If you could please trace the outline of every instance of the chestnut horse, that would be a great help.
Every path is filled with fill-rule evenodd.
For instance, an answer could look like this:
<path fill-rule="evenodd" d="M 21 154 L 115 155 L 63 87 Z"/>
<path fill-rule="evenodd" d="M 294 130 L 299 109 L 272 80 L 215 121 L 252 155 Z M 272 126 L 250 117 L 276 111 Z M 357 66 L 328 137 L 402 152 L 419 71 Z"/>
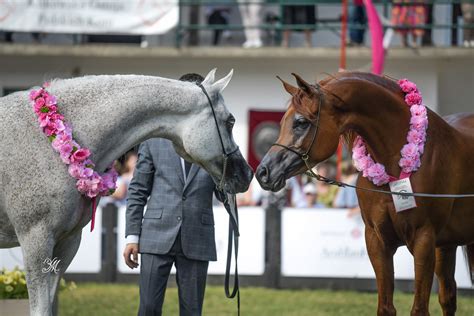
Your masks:
<path fill-rule="evenodd" d="M 388 174 L 398 176 L 401 171 L 398 165 L 401 147 L 405 144 L 409 128 L 410 112 L 404 100 L 404 95 L 396 81 L 368 73 L 344 72 L 329 77 L 312 86 L 294 73 L 298 88 L 283 81 L 284 88 L 292 97 L 289 107 L 281 122 L 281 130 L 277 143 L 284 146 L 273 146 L 264 157 L 256 173 L 260 185 L 267 190 L 277 191 L 284 187 L 286 179 L 304 172 L 308 169 L 301 157 L 306 153 L 311 167 L 335 154 L 341 135 L 351 147 L 357 134 L 362 136 L 370 154 L 375 161 L 384 165 Z M 357 190 L 360 205 L 365 226 L 365 235 L 367 250 L 376 275 L 378 291 L 378 315 L 396 315 L 393 303 L 394 277 L 393 256 L 399 246 L 406 245 L 414 257 L 415 281 L 415 295 L 411 315 L 429 315 L 429 301 L 434 272 L 439 279 L 439 299 L 444 315 L 454 315 L 456 310 L 456 284 L 454 280 L 456 249 L 459 245 L 466 246 L 471 273 L 474 267 L 474 199 L 449 199 L 416 197 L 417 208 L 396 213 L 391 195 Z M 474 164 L 474 114 L 459 114 L 442 118 L 428 108 L 428 127 L 424 153 L 421 158 L 421 167 L 410 178 L 414 192 L 441 194 L 474 193 L 474 172 L 469 172 Z M 389 190 L 388 185 L 377 187 L 364 177 L 358 176 L 357 187 Z"/>

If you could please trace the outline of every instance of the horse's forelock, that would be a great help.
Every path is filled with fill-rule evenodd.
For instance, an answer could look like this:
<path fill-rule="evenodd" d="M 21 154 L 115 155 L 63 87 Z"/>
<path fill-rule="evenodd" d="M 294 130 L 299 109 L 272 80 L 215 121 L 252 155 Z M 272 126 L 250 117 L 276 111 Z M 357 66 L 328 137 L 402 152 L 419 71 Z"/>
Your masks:
<path fill-rule="evenodd" d="M 307 96 L 307 94 L 300 90 L 295 96 L 293 96 L 290 106 L 293 106 L 297 112 L 310 121 L 313 122 L 316 120 L 316 113 L 313 112 L 313 108 L 312 106 L 308 106 L 308 104 L 315 105 L 316 101 L 316 100 L 320 99 L 318 94 L 316 93 L 321 93 L 319 92 L 315 93 L 315 95 L 311 97 L 311 98 Z M 307 100 L 311 100 L 309 104 L 309 101 L 304 102 L 305 98 Z"/>

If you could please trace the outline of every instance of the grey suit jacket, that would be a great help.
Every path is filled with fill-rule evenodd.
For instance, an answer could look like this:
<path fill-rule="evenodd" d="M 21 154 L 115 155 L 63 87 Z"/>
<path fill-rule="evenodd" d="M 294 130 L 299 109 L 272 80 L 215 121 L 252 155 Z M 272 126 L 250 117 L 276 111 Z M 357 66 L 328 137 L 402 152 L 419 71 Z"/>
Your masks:
<path fill-rule="evenodd" d="M 180 160 L 170 140 L 155 138 L 143 142 L 140 146 L 136 168 L 128 190 L 128 194 L 126 214 L 126 235 L 140 235 L 139 249 L 140 253 L 167 254 L 171 248 L 180 229 L 181 233 L 182 251 L 187 258 L 198 260 L 213 261 L 217 260 L 215 243 L 214 220 L 212 206 L 212 199 L 215 186 L 214 182 L 206 171 L 193 164 L 185 182 Z M 145 205 L 147 205 L 147 211 L 143 214 Z"/>

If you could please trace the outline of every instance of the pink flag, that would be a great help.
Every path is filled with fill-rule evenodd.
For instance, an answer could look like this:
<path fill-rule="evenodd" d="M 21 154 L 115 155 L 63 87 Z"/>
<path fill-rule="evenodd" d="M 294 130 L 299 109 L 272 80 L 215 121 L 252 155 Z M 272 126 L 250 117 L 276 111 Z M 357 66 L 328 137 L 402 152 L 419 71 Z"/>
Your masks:
<path fill-rule="evenodd" d="M 379 17 L 372 0 L 364 0 L 365 5 L 368 19 L 368 23 L 371 36 L 372 52 L 372 72 L 379 75 L 383 73 L 384 59 L 383 36 L 383 29 L 382 24 Z"/>

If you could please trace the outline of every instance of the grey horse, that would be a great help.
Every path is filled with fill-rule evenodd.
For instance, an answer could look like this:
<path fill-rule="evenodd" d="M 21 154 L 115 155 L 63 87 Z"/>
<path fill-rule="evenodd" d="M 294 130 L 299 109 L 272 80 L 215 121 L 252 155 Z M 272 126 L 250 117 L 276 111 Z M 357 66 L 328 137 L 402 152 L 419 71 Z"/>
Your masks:
<path fill-rule="evenodd" d="M 52 81 L 47 90 L 57 97 L 59 111 L 72 126 L 75 140 L 82 146 L 90 149 L 98 172 L 102 173 L 116 159 L 132 147 L 149 138 L 162 137 L 170 139 L 181 156 L 203 167 L 219 185 L 223 179 L 224 189 L 228 192 L 242 192 L 247 190 L 253 173 L 238 149 L 230 156 L 224 169 L 223 151 L 210 105 L 204 92 L 196 84 L 158 77 L 133 75 L 102 75 Z M 40 128 L 28 97 L 28 91 L 22 91 L 0 98 L 0 222 L 0 248 L 8 248 L 20 245 L 23 253 L 30 303 L 30 315 L 51 315 L 61 274 L 65 272 L 75 255 L 80 243 L 82 229 L 91 219 L 91 200 L 81 195 L 76 189 L 75 180 L 68 174 L 67 167 L 61 160 Z M 226 153 L 233 152 L 237 147 L 232 136 L 233 117 L 225 106 L 221 93 L 231 79 L 232 71 L 225 77 L 215 82 L 215 68 L 206 77 L 202 84 L 212 100 Z M 59 273 L 49 272 L 43 273 L 45 262 L 57 257 Z"/>

